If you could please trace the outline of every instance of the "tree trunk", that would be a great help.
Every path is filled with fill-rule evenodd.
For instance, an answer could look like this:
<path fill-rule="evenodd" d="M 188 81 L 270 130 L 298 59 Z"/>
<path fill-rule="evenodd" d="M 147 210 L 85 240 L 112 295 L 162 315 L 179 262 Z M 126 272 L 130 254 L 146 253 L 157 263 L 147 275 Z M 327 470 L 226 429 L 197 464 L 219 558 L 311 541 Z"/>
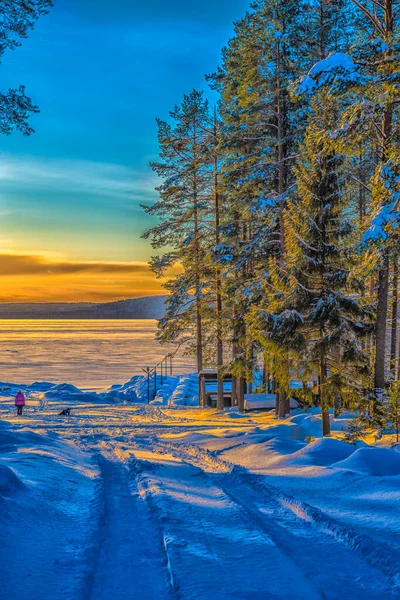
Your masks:
<path fill-rule="evenodd" d="M 374 356 L 374 351 L 375 335 L 372 331 L 368 336 L 368 346 L 369 366 L 372 373 L 374 366 L 373 364 Z M 376 284 L 375 280 L 371 277 L 370 283 L 369 300 L 371 304 L 376 293 Z"/>
<path fill-rule="evenodd" d="M 374 381 L 375 395 L 383 398 L 385 385 L 386 338 L 388 304 L 389 272 L 389 256 L 388 251 L 385 247 L 382 251 L 382 261 L 381 268 L 379 273 L 376 323 L 376 351 Z M 393 113 L 393 108 L 389 107 L 384 112 L 382 122 L 382 156 L 381 161 L 384 162 L 388 156 L 388 147 L 392 133 Z M 389 37 L 393 31 L 393 25 L 392 0 L 385 0 L 386 34 Z"/>
<path fill-rule="evenodd" d="M 285 225 L 284 221 L 285 201 L 286 179 L 285 154 L 286 156 L 285 137 L 285 131 L 286 107 L 281 88 L 281 63 L 285 56 L 286 51 L 284 42 L 282 46 L 278 40 L 277 59 L 276 102 L 277 124 L 278 148 L 278 181 L 279 203 L 279 218 L 280 240 L 280 255 L 278 259 L 278 264 L 283 268 L 285 253 Z M 277 398 L 277 413 L 280 418 L 285 418 L 290 411 L 288 395 L 286 390 L 281 390 L 279 385 L 279 392 Z M 287 369 L 289 370 L 289 360 L 285 361 Z"/>
<path fill-rule="evenodd" d="M 320 367 L 319 382 L 320 402 L 322 413 L 322 432 L 323 436 L 330 435 L 330 424 L 329 405 L 326 399 L 325 393 L 326 377 L 327 370 L 326 363 L 326 359 L 324 349 L 321 350 Z"/>
<path fill-rule="evenodd" d="M 244 410 L 244 406 L 245 398 L 244 400 L 245 392 L 245 388 L 246 384 L 244 376 L 239 378 L 238 408 L 239 412 L 243 412 Z"/>
<path fill-rule="evenodd" d="M 269 388 L 269 382 L 267 361 L 267 357 L 265 353 L 263 355 L 263 367 L 262 382 L 263 390 L 265 390 L 265 393 L 269 393 L 268 386 Z"/>
<path fill-rule="evenodd" d="M 197 365 L 198 373 L 202 372 L 203 366 L 203 353 L 202 330 L 202 322 L 201 313 L 200 302 L 198 298 L 196 298 L 196 351 Z M 201 406 L 204 406 L 205 401 L 205 397 L 203 392 L 203 388 L 201 384 L 201 380 L 199 378 L 199 402 Z"/>
<path fill-rule="evenodd" d="M 284 159 L 285 153 L 284 140 L 284 129 L 283 125 L 284 115 L 284 111 L 282 99 L 280 74 L 281 64 L 281 46 L 278 40 L 277 53 L 277 61 L 276 70 L 277 74 L 276 85 L 276 104 L 277 126 L 277 137 L 278 179 L 279 207 L 280 250 L 280 263 L 283 264 L 284 249 L 285 245 L 284 214 L 285 202 L 284 198 L 285 184 L 285 164 Z"/>
<path fill-rule="evenodd" d="M 334 406 L 335 410 L 335 417 L 339 416 L 342 406 L 342 402 L 340 393 L 337 393 L 335 396 Z"/>
<path fill-rule="evenodd" d="M 290 413 L 290 399 L 287 390 L 282 390 L 280 384 L 278 388 L 279 390 L 279 396 L 278 411 L 279 417 L 284 418 Z M 288 353 L 287 352 L 283 361 L 283 365 L 285 369 L 286 373 L 286 379 L 290 379 L 288 375 L 289 373 L 290 366 Z"/>
<path fill-rule="evenodd" d="M 400 335 L 397 337 L 399 338 L 398 343 L 398 360 L 397 377 L 396 381 L 400 381 Z"/>
<path fill-rule="evenodd" d="M 387 321 L 388 299 L 389 269 L 389 259 L 388 252 L 384 249 L 382 260 L 382 266 L 379 272 L 378 287 L 377 293 L 378 297 L 376 321 L 376 351 L 375 364 L 374 383 L 375 393 L 377 397 L 382 396 L 384 392 L 385 384 L 385 371 L 386 349 L 386 333 Z"/>
<path fill-rule="evenodd" d="M 391 335 L 390 367 L 390 369 L 393 375 L 394 379 L 396 379 L 396 368 L 397 346 L 397 332 L 398 310 L 398 258 L 396 254 L 393 259 L 393 277 L 392 300 L 392 312 Z"/>
<path fill-rule="evenodd" d="M 387 250 L 383 249 L 381 258 L 382 264 L 379 274 L 378 289 L 376 325 L 376 353 L 374 375 L 375 396 L 383 396 L 385 383 L 386 335 L 388 304 L 389 262 L 389 258 Z M 390 42 L 395 28 L 395 18 L 396 14 L 393 9 L 393 0 L 383 0 L 380 4 L 384 14 L 380 22 L 374 13 L 369 11 L 364 2 L 362 7 L 360 2 L 352 0 L 369 20 L 384 40 Z M 389 147 L 392 139 L 393 119 L 393 104 L 388 106 L 384 109 L 380 134 L 380 151 L 379 162 L 383 163 L 388 159 L 389 151 Z M 387 59 L 387 69 L 386 74 L 392 76 L 392 69 L 390 60 L 392 51 L 389 42 L 388 49 L 384 54 L 384 58 Z M 372 7 L 376 7 L 375 1 Z"/>
<path fill-rule="evenodd" d="M 237 395 L 237 384 L 238 382 L 236 377 L 234 376 L 232 376 L 232 383 L 231 402 L 232 406 L 236 406 L 238 404 Z"/>
<path fill-rule="evenodd" d="M 193 212 L 194 216 L 194 240 L 195 262 L 195 272 L 196 314 L 196 353 L 198 374 L 203 370 L 203 351 L 202 328 L 202 323 L 200 297 L 201 287 L 200 274 L 201 264 L 200 266 L 199 245 L 199 221 L 198 208 L 197 185 L 197 178 L 195 173 L 193 183 L 193 198 L 194 208 Z M 204 406 L 205 400 L 204 391 L 199 378 L 199 402 L 201 406 Z"/>
<path fill-rule="evenodd" d="M 239 353 L 239 327 L 237 311 L 235 307 L 233 314 L 233 339 L 232 348 L 233 360 L 235 364 Z M 239 393 L 239 378 L 235 376 L 232 376 L 232 405 L 238 405 Z"/>
<path fill-rule="evenodd" d="M 247 355 L 248 364 L 251 365 L 251 366 L 253 370 L 253 363 L 255 355 L 255 350 L 254 343 L 249 341 L 248 346 L 248 357 Z M 247 393 L 252 394 L 253 392 L 253 371 L 251 371 L 251 375 L 248 376 L 247 381 Z"/>
<path fill-rule="evenodd" d="M 282 418 L 286 418 L 289 412 L 288 409 L 289 402 L 288 397 L 288 395 L 286 391 L 280 391 L 279 394 L 279 417 Z"/>
<path fill-rule="evenodd" d="M 222 328 L 222 308 L 221 285 L 221 275 L 218 263 L 216 266 L 216 311 L 217 329 L 216 333 L 217 341 L 217 410 L 223 410 L 224 408 L 223 366 L 223 351 Z M 217 121 L 215 112 L 214 119 L 214 140 L 215 144 L 214 157 L 214 180 L 213 184 L 214 188 L 215 231 L 215 242 L 218 247 L 220 243 L 220 203 L 218 183 L 218 168 L 217 145 Z"/>
<path fill-rule="evenodd" d="M 272 376 L 272 393 L 276 395 L 275 408 L 275 413 L 277 417 L 279 414 L 279 393 L 277 387 L 276 377 L 275 373 L 275 369 L 274 369 L 276 358 L 273 358 L 273 362 L 272 367 L 273 367 Z"/>

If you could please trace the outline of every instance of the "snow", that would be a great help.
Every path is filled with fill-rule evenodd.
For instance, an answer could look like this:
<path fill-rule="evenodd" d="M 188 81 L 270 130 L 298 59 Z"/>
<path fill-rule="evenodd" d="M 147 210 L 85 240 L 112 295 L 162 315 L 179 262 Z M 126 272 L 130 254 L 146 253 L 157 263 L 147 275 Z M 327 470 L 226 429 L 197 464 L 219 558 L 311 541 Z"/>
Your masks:
<path fill-rule="evenodd" d="M 386 448 L 373 448 L 365 447 L 357 450 L 344 460 L 333 465 L 338 468 L 348 469 L 355 472 L 362 473 L 373 476 L 387 477 L 400 475 L 400 455 Z"/>
<path fill-rule="evenodd" d="M 224 411 L 196 407 L 197 379 L 193 374 L 167 378 L 159 388 L 153 404 L 146 406 L 147 378 L 136 378 L 98 394 L 86 394 L 76 387 L 39 382 L 24 388 L 29 400 L 22 418 L 17 416 L 13 404 L 14 384 L 4 384 L 0 396 L 0 525 L 2 533 L 1 600 L 20 598 L 47 600 L 191 599 L 226 600 L 233 598 L 320 598 L 335 599 L 350 596 L 358 600 L 398 597 L 400 581 L 400 520 L 398 508 L 400 497 L 400 448 L 383 447 L 389 441 L 380 439 L 379 446 L 345 444 L 343 430 L 351 414 L 336 418 L 331 414 L 333 437 L 321 439 L 321 415 L 319 409 L 297 410 L 285 420 L 276 418 L 273 410 L 239 414 L 235 408 Z M 58 416 L 66 405 L 73 407 L 71 417 Z"/>
<path fill-rule="evenodd" d="M 276 403 L 276 394 L 245 394 L 245 410 L 250 410 L 271 409 L 275 409 Z M 294 409 L 294 408 L 298 408 L 298 404 L 296 400 L 290 397 L 290 407 Z"/>
<path fill-rule="evenodd" d="M 347 459 L 354 451 L 354 447 L 336 439 L 325 438 L 317 440 L 309 444 L 288 456 L 284 456 L 280 462 L 280 466 L 288 466 L 292 465 L 301 466 L 326 466 L 331 465 L 343 459 Z"/>
<path fill-rule="evenodd" d="M 21 480 L 17 476 L 14 471 L 5 465 L 0 465 L 0 493 L 4 496 L 10 496 L 14 494 L 25 487 Z"/>
<path fill-rule="evenodd" d="M 381 206 L 373 217 L 369 228 L 363 233 L 362 240 L 363 244 L 367 244 L 369 242 L 385 241 L 388 237 L 388 233 L 386 229 L 389 225 L 393 228 L 398 228 L 399 213 L 395 208 L 398 203 L 398 198 L 394 202 Z"/>
<path fill-rule="evenodd" d="M 342 52 L 337 52 L 318 62 L 312 67 L 307 76 L 301 78 L 296 90 L 298 94 L 312 94 L 316 89 L 328 84 L 331 85 L 335 83 L 338 85 L 357 81 L 359 77 L 358 65 L 356 65 L 350 55 Z"/>

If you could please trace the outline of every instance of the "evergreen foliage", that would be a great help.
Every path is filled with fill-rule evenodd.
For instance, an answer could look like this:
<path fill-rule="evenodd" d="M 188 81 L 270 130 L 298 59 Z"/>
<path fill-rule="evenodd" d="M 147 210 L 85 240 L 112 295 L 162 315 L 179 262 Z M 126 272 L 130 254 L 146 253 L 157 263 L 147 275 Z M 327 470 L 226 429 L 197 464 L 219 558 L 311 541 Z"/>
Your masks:
<path fill-rule="evenodd" d="M 323 410 L 323 434 L 329 434 L 329 411 L 343 406 L 360 409 L 360 427 L 383 426 L 385 407 L 386 367 L 390 364 L 392 380 L 399 373 L 397 333 L 398 274 L 390 279 L 390 268 L 397 269 L 400 187 L 398 105 L 399 39 L 397 25 L 399 1 L 386 0 L 363 3 L 357 0 L 255 0 L 244 17 L 235 24 L 234 36 L 223 50 L 221 67 L 206 78 L 220 99 L 212 111 L 201 93 L 193 91 L 171 114 L 169 122 L 158 121 L 161 161 L 152 165 L 162 181 L 159 201 L 144 210 L 158 218 L 158 222 L 146 235 L 162 254 L 152 259 L 152 269 L 160 276 L 165 276 L 172 265 L 179 264 L 183 272 L 165 283 L 170 295 L 166 317 L 160 323 L 160 340 L 184 345 L 197 353 L 199 369 L 206 365 L 218 367 L 218 406 L 222 408 L 222 373 L 231 372 L 233 400 L 243 409 L 245 390 L 252 391 L 254 368 L 263 369 L 263 389 L 277 391 L 277 414 L 286 416 L 292 380 L 302 381 L 302 393 L 307 402 L 317 399 Z M 392 303 L 390 358 L 388 339 L 388 302 Z"/>
<path fill-rule="evenodd" d="M 0 5 L 0 62 L 6 50 L 13 50 L 21 45 L 21 40 L 27 37 L 29 30 L 33 28 L 36 20 L 41 16 L 47 13 L 53 5 L 52 0 L 1 0 Z M 24 135 L 31 135 L 34 131 L 28 122 L 30 114 L 38 113 L 39 109 L 25 93 L 25 86 L 21 85 L 17 88 L 0 91 L 0 133 L 9 135 L 15 130 L 19 131 Z"/>

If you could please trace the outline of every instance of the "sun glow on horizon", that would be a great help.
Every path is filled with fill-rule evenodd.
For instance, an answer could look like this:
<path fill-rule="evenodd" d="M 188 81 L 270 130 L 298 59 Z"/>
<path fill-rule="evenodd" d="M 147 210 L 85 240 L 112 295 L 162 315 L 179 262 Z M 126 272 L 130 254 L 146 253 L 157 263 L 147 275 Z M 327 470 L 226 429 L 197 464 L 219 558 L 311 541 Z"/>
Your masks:
<path fill-rule="evenodd" d="M 150 270 L 148 264 L 143 262 L 101 261 L 76 261 L 66 260 L 59 256 L 49 254 L 43 255 L 9 252 L 0 254 L 0 273 L 1 283 L 0 302 L 6 303 L 21 302 L 104 302 L 142 296 L 164 294 L 165 290 L 162 286 L 163 280 L 157 279 Z M 176 267 L 169 274 L 178 273 L 180 267 Z"/>

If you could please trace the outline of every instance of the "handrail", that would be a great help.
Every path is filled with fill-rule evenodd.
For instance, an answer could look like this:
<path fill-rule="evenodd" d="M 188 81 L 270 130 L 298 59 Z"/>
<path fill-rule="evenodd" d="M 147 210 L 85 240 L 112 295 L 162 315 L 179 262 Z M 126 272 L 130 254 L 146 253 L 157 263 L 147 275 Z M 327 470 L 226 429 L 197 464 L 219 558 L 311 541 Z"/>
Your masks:
<path fill-rule="evenodd" d="M 151 390 L 150 392 L 151 382 L 151 377 L 154 373 L 154 382 L 153 399 L 156 397 L 158 389 L 157 386 L 157 370 L 160 366 L 160 384 L 162 387 L 164 380 L 168 379 L 168 370 L 171 378 L 173 374 L 173 358 L 175 357 L 175 353 L 169 353 L 164 356 L 165 357 L 153 367 L 140 367 L 143 372 L 147 375 L 147 404 L 151 403 L 150 402 Z M 197 368 L 196 365 L 180 365 L 181 368 L 187 368 L 192 367 Z"/>

